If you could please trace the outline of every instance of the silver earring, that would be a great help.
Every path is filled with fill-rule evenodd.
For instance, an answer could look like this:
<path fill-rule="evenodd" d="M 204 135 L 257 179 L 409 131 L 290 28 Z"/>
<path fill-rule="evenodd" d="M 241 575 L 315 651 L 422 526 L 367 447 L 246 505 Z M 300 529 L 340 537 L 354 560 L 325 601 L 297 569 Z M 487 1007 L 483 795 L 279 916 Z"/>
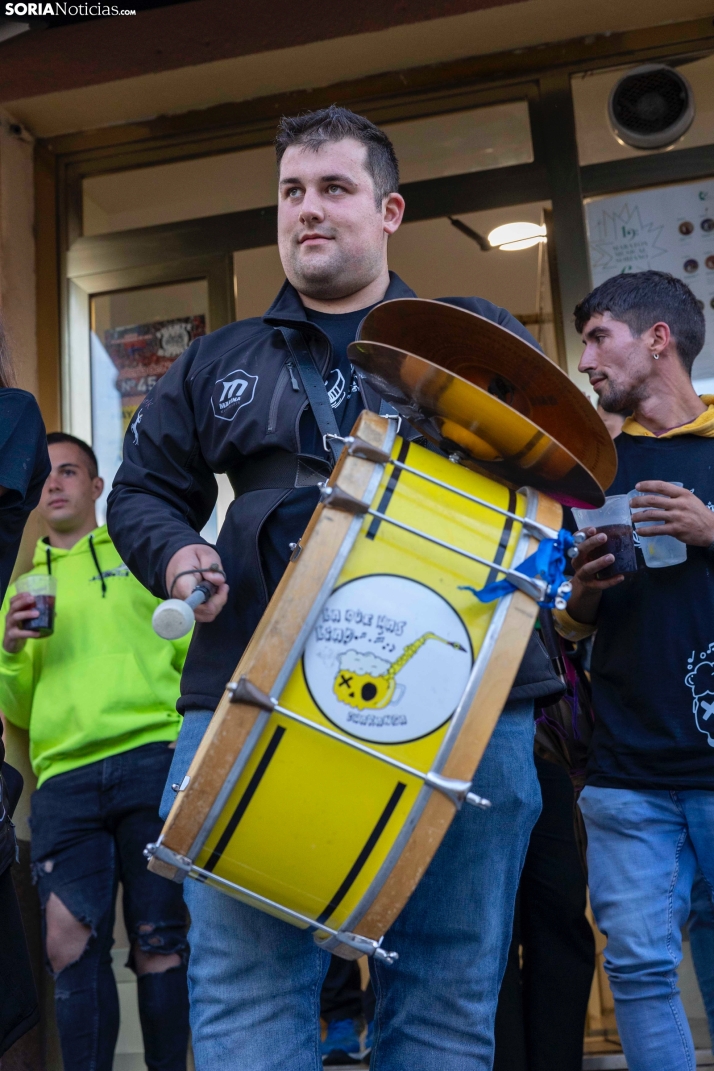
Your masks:
<path fill-rule="evenodd" d="M 656 360 L 658 360 L 660 355 L 658 352 L 653 352 L 653 358 Z"/>

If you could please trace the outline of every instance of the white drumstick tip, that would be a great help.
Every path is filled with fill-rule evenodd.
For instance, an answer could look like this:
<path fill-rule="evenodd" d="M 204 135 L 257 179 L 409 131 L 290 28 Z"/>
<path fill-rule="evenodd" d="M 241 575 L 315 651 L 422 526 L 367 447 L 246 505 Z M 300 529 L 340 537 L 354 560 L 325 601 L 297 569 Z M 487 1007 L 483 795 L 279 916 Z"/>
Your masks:
<path fill-rule="evenodd" d="M 192 627 L 195 619 L 193 609 L 186 601 L 173 598 L 161 603 L 155 610 L 152 616 L 152 626 L 157 635 L 166 640 L 174 640 L 182 637 L 188 633 Z"/>

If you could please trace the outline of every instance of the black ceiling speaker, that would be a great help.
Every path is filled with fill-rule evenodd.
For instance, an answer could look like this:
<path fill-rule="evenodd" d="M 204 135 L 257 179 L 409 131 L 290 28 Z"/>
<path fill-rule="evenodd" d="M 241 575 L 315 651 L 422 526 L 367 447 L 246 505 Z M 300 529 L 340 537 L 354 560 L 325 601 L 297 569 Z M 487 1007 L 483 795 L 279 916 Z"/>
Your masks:
<path fill-rule="evenodd" d="M 695 113 L 693 93 L 687 80 L 677 71 L 665 65 L 653 64 L 638 67 L 623 75 L 614 86 L 609 97 L 608 108 L 609 118 L 616 136 L 627 145 L 640 149 L 655 149 L 673 144 L 685 133 L 691 124 Z"/>

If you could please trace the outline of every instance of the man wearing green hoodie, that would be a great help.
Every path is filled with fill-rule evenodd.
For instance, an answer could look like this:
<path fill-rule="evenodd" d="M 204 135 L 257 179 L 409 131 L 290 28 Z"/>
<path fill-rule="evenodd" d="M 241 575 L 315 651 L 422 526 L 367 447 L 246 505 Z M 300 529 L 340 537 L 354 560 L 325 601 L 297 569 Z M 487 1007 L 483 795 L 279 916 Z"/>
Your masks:
<path fill-rule="evenodd" d="M 185 1071 L 188 1030 L 186 917 L 181 888 L 148 873 L 141 851 L 161 830 L 158 808 L 180 723 L 175 707 L 188 640 L 166 643 L 153 633 L 150 617 L 158 602 L 124 566 L 104 527 L 97 527 L 95 504 L 103 489 L 94 453 L 85 442 L 60 432 L 47 436 L 52 470 L 43 489 L 38 509 L 50 533 L 37 544 L 31 574 L 53 574 L 57 581 L 55 629 L 43 638 L 32 626 L 38 612 L 33 595 L 9 591 L 3 607 L 4 635 L 0 658 L 0 707 L 11 722 L 29 730 L 32 766 L 38 778 L 31 814 L 33 869 L 44 913 L 46 957 L 55 980 L 56 1010 L 65 1067 L 74 1071 L 111 1071 L 119 1023 L 118 997 L 110 960 L 117 885 L 122 882 L 124 915 L 131 944 L 129 965 L 138 976 L 138 996 L 147 1067 L 159 1071 Z"/>

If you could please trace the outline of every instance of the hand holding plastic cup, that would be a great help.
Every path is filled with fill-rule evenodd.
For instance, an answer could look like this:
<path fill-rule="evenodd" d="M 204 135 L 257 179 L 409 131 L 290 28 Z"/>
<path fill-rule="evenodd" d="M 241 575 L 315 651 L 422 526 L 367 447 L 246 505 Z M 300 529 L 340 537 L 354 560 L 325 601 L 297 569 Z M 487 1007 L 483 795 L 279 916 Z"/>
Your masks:
<path fill-rule="evenodd" d="M 597 533 L 604 533 L 607 537 L 607 543 L 598 547 L 587 560 L 592 560 L 610 554 L 614 556 L 614 562 L 599 571 L 596 578 L 600 580 L 610 579 L 620 575 L 627 575 L 637 571 L 637 564 L 631 515 L 628 495 L 615 495 L 605 499 L 605 505 L 598 509 L 587 509 L 573 508 L 572 512 L 579 529 L 595 528 Z"/>
<path fill-rule="evenodd" d="M 662 568 L 681 563 L 685 561 L 687 557 L 686 544 L 675 537 L 667 535 L 657 536 L 646 536 L 639 534 L 639 529 L 665 524 L 664 520 L 650 520 L 637 522 L 637 513 L 648 507 L 640 507 L 632 509 L 634 527 L 637 532 L 640 545 L 646 565 L 651 568 Z M 628 501 L 641 496 L 646 493 L 635 490 L 628 493 Z M 674 486 L 683 487 L 682 482 L 672 481 L 667 481 Z"/>
<path fill-rule="evenodd" d="M 34 598 L 35 609 L 39 611 L 39 616 L 28 620 L 24 626 L 27 631 L 39 632 L 41 639 L 53 634 L 54 626 L 55 609 L 57 586 L 57 578 L 51 575 L 39 574 L 34 574 L 22 577 L 17 581 L 16 588 L 18 593 L 28 593 Z"/>

